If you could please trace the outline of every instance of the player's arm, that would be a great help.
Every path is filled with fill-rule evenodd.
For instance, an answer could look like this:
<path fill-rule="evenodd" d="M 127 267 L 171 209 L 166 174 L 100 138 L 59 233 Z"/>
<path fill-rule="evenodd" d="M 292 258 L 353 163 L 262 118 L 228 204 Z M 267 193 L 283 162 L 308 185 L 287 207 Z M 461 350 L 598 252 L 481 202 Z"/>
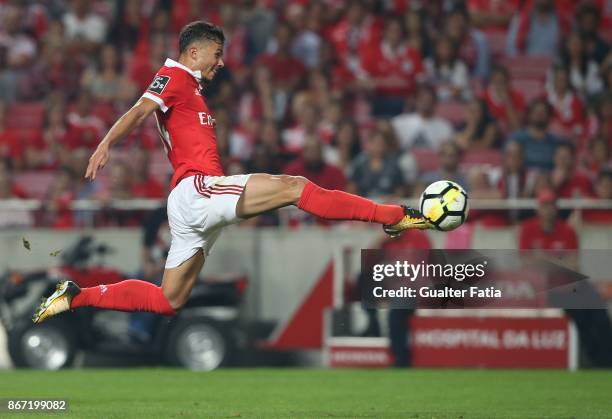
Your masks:
<path fill-rule="evenodd" d="M 86 172 L 85 177 L 94 180 L 98 170 L 103 168 L 108 161 L 110 156 L 110 147 L 129 134 L 138 126 L 160 106 L 157 103 L 147 98 L 141 98 L 138 102 L 120 118 L 114 124 L 100 143 L 90 159 Z"/>

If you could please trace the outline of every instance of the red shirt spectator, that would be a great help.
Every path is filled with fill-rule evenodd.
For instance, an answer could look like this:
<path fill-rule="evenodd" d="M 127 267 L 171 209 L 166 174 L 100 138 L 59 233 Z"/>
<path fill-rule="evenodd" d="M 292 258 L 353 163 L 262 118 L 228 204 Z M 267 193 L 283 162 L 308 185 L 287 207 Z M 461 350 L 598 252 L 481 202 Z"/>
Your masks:
<path fill-rule="evenodd" d="M 596 199 L 612 199 L 612 170 L 604 170 L 599 175 L 595 183 L 594 191 Z M 608 209 L 592 209 L 583 211 L 583 221 L 590 223 L 601 223 L 612 224 L 612 212 Z"/>
<path fill-rule="evenodd" d="M 520 128 L 521 116 L 526 107 L 524 96 L 517 90 L 511 87 L 510 80 L 510 76 L 506 68 L 499 67 L 493 70 L 491 77 L 491 81 L 482 95 L 487 104 L 490 113 L 500 124 L 505 131 L 512 131 Z"/>
<path fill-rule="evenodd" d="M 521 250 L 530 249 L 555 250 L 571 250 L 578 248 L 578 242 L 576 234 L 573 228 L 563 220 L 557 219 L 551 231 L 545 231 L 542 227 L 539 218 L 534 218 L 524 222 L 521 227 L 520 234 L 519 247 Z"/>
<path fill-rule="evenodd" d="M 365 73 L 373 80 L 376 94 L 386 96 L 405 96 L 414 93 L 417 80 L 423 73 L 423 66 L 420 51 L 412 48 L 405 44 L 398 45 L 394 48 L 390 43 L 383 41 L 376 46 L 362 50 L 361 57 L 362 66 Z"/>
<path fill-rule="evenodd" d="M 547 100 L 552 107 L 554 112 L 553 117 L 553 131 L 555 124 L 558 131 L 563 135 L 579 137 L 583 133 L 585 121 L 584 105 L 580 99 L 571 88 L 568 70 L 563 67 L 557 67 L 553 70 L 552 77 L 548 84 L 547 93 Z"/>
<path fill-rule="evenodd" d="M 92 96 L 87 92 L 82 92 L 78 99 L 75 109 L 67 115 L 68 128 L 65 139 L 67 145 L 70 149 L 83 148 L 92 149 L 96 147 L 105 134 L 105 126 L 102 119 L 92 114 Z"/>
<path fill-rule="evenodd" d="M 538 216 L 523 223 L 520 228 L 519 239 L 519 248 L 522 250 L 530 249 L 553 250 L 573 250 L 578 248 L 578 240 L 575 231 L 571 226 L 561 219 L 557 217 L 557 211 L 555 202 L 556 198 L 553 192 L 549 190 L 542 190 L 538 197 Z"/>
<path fill-rule="evenodd" d="M 359 66 L 357 60 L 359 51 L 365 50 L 378 43 L 381 37 L 380 33 L 384 22 L 367 14 L 364 5 L 360 2 L 350 2 L 347 12 L 345 17 L 329 30 L 325 37 L 331 41 L 340 64 L 354 74 L 357 71 Z"/>

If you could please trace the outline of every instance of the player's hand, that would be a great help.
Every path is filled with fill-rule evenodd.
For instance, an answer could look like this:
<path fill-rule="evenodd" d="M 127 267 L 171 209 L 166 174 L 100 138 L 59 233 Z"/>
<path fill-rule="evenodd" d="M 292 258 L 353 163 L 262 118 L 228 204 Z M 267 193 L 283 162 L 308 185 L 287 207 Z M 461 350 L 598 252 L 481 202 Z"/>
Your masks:
<path fill-rule="evenodd" d="M 108 147 L 100 145 L 92 155 L 89 160 L 89 163 L 86 171 L 85 178 L 92 180 L 94 180 L 96 176 L 98 170 L 102 169 L 108 161 L 110 157 Z"/>

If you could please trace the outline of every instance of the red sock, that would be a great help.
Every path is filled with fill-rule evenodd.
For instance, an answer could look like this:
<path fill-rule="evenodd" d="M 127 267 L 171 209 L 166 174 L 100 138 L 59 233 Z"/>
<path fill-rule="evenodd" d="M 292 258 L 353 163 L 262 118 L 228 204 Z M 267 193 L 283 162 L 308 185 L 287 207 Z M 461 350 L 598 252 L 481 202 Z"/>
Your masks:
<path fill-rule="evenodd" d="M 356 220 L 380 223 L 380 224 L 391 225 L 400 221 L 404 215 L 403 208 L 398 205 L 388 205 L 378 204 L 368 199 L 341 191 L 324 189 L 309 181 L 305 186 L 297 206 L 301 209 L 309 213 L 325 219 L 334 220 Z"/>
<path fill-rule="evenodd" d="M 175 312 L 164 295 L 161 288 L 151 283 L 139 280 L 130 279 L 118 283 L 87 288 L 82 288 L 80 293 L 74 297 L 71 303 L 71 308 L 86 307 L 84 306 L 103 308 L 129 312 L 138 311 L 144 311 L 157 313 L 165 315 L 174 315 Z"/>

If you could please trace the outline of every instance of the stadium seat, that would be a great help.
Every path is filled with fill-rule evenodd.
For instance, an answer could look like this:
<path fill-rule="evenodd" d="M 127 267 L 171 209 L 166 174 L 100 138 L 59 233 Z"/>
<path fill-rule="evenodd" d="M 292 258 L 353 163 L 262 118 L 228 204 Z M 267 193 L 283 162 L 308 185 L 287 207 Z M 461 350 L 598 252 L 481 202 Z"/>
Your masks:
<path fill-rule="evenodd" d="M 15 176 L 15 183 L 21 186 L 25 191 L 29 198 L 34 199 L 44 199 L 46 196 L 56 176 L 55 172 L 39 171 L 23 172 Z"/>
<path fill-rule="evenodd" d="M 507 67 L 512 77 L 516 79 L 531 79 L 543 81 L 546 76 L 546 74 L 552 63 L 551 58 L 546 56 L 525 56 L 511 57 L 507 57 L 502 60 L 502 64 Z"/>
<path fill-rule="evenodd" d="M 544 85 L 544 81 L 528 78 L 517 78 L 512 81 L 512 86 L 516 89 L 521 92 L 525 99 L 526 103 L 530 102 L 534 99 L 542 96 L 545 94 Z"/>
<path fill-rule="evenodd" d="M 429 172 L 437 170 L 439 167 L 439 160 L 437 151 L 427 148 L 413 148 L 411 151 L 417 163 L 420 174 L 421 173 Z"/>
<path fill-rule="evenodd" d="M 462 168 L 467 169 L 477 166 L 500 167 L 503 161 L 502 154 L 499 150 L 475 150 L 473 151 L 467 151 L 463 156 L 461 163 Z"/>
<path fill-rule="evenodd" d="M 29 103 L 20 103 L 10 106 L 8 113 L 8 120 L 7 124 L 8 128 L 25 129 L 39 129 L 43 127 L 45 112 L 45 108 L 43 103 L 35 102 Z"/>
<path fill-rule="evenodd" d="M 445 119 L 453 125 L 457 126 L 465 121 L 465 112 L 466 106 L 464 103 L 454 102 L 446 102 L 444 103 L 438 103 L 436 110 L 436 115 L 441 118 Z"/>

